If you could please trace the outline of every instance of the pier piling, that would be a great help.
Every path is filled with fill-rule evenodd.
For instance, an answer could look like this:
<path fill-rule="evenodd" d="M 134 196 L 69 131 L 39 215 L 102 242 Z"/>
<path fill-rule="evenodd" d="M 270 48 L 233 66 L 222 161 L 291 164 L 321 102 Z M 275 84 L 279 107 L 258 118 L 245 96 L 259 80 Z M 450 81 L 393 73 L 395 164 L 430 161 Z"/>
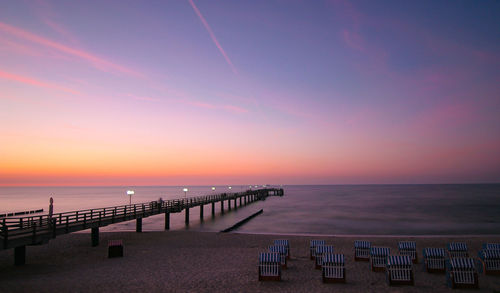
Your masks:
<path fill-rule="evenodd" d="M 93 247 L 98 246 L 99 244 L 99 227 L 94 227 L 92 228 L 91 229 L 91 243 Z"/>
<path fill-rule="evenodd" d="M 136 231 L 137 233 L 141 233 L 142 231 L 142 218 L 137 218 L 136 221 Z"/>
<path fill-rule="evenodd" d="M 165 230 L 169 230 L 170 228 L 170 214 L 169 212 L 165 212 Z"/>
<path fill-rule="evenodd" d="M 185 224 L 188 225 L 189 225 L 189 208 L 185 208 Z"/>
<path fill-rule="evenodd" d="M 200 205 L 200 217 L 201 221 L 203 221 L 204 215 L 204 205 Z"/>
<path fill-rule="evenodd" d="M 14 257 L 14 261 L 16 266 L 25 265 L 26 255 L 26 247 L 24 244 L 23 246 L 15 247 Z"/>

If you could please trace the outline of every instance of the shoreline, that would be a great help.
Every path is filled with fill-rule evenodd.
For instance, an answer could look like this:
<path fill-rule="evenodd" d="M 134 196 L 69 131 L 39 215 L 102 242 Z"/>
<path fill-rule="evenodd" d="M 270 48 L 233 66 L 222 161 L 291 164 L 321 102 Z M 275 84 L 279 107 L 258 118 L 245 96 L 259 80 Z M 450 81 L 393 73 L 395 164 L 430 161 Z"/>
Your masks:
<path fill-rule="evenodd" d="M 13 249 L 0 251 L 0 292 L 23 292 L 27 291 L 48 292 L 114 292 L 118 291 L 137 292 L 243 292 L 329 292 L 333 290 L 344 292 L 379 292 L 383 291 L 428 292 L 451 292 L 447 286 L 445 275 L 428 274 L 422 270 L 422 259 L 421 252 L 424 247 L 444 247 L 447 242 L 460 240 L 468 243 L 470 256 L 475 257 L 483 242 L 500 242 L 500 236 L 472 237 L 464 241 L 464 237 L 411 237 L 416 241 L 419 264 L 414 264 L 415 286 L 388 287 L 384 273 L 371 272 L 368 263 L 353 261 L 353 243 L 357 237 L 320 236 L 335 247 L 335 253 L 344 253 L 346 258 L 347 284 L 322 284 L 320 271 L 314 269 L 313 261 L 309 260 L 309 241 L 318 237 L 313 235 L 301 236 L 291 235 L 206 232 L 183 230 L 160 232 L 100 232 L 100 245 L 91 248 L 91 236 L 87 233 L 76 233 L 59 236 L 45 245 L 27 247 L 26 266 L 13 266 Z M 285 238 L 290 240 L 291 254 L 287 269 L 282 271 L 282 282 L 258 282 L 257 277 L 258 254 L 268 249 L 274 239 Z M 392 237 L 366 237 L 362 239 L 372 241 L 372 245 L 390 247 L 392 254 L 397 254 L 397 241 L 409 238 L 404 236 Z M 480 291 L 500 291 L 500 276 L 479 275 Z M 123 239 L 125 257 L 107 259 L 107 240 Z"/>

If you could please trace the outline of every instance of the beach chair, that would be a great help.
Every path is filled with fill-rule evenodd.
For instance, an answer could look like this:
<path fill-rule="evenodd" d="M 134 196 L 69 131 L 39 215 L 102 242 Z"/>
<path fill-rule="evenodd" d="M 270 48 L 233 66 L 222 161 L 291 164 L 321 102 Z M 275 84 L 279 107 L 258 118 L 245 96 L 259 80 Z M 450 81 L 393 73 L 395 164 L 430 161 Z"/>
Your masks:
<path fill-rule="evenodd" d="M 274 245 L 277 246 L 285 246 L 287 249 L 287 255 L 286 255 L 289 260 L 290 256 L 290 247 L 289 240 L 277 239 L 279 240 L 274 240 Z"/>
<path fill-rule="evenodd" d="M 315 259 L 315 252 L 316 246 L 321 245 L 326 245 L 325 240 L 311 240 L 310 243 L 310 259 L 313 260 Z"/>
<path fill-rule="evenodd" d="M 371 242 L 367 241 L 357 240 L 354 243 L 354 249 L 355 251 L 354 256 L 354 260 L 357 261 L 368 261 L 370 260 L 370 256 Z"/>
<path fill-rule="evenodd" d="M 385 270 L 387 258 L 390 254 L 390 248 L 386 247 L 371 247 L 370 254 L 371 270 L 374 271 L 383 271 Z"/>
<path fill-rule="evenodd" d="M 473 258 L 465 257 L 455 257 L 450 259 L 447 263 L 447 274 L 446 272 L 447 282 L 448 286 L 453 289 L 458 288 L 472 288 L 479 289 L 478 278 L 478 274 L 475 267 Z"/>
<path fill-rule="evenodd" d="M 286 246 L 276 245 L 271 245 L 273 246 L 269 246 L 269 252 L 276 253 L 278 253 L 280 256 L 280 263 L 282 268 L 285 269 L 287 268 L 287 248 Z"/>
<path fill-rule="evenodd" d="M 447 244 L 447 247 L 450 258 L 459 257 L 469 257 L 468 253 L 467 244 L 462 242 L 452 242 Z"/>
<path fill-rule="evenodd" d="M 500 275 L 500 249 L 483 249 L 479 251 L 479 258 L 480 264 L 485 274 L 492 275 Z"/>
<path fill-rule="evenodd" d="M 445 273 L 446 269 L 445 265 L 446 257 L 446 252 L 444 248 L 424 248 L 423 252 L 424 264 L 425 268 L 428 273 Z"/>
<path fill-rule="evenodd" d="M 268 253 L 260 253 L 259 257 L 258 276 L 259 281 L 281 281 L 281 255 L 278 253 L 266 252 Z"/>
<path fill-rule="evenodd" d="M 323 255 L 328 254 L 332 254 L 334 253 L 334 249 L 333 245 L 318 245 L 317 247 L 316 245 L 315 256 L 315 268 L 317 269 L 321 269 L 322 265 L 323 257 Z"/>
<path fill-rule="evenodd" d="M 346 279 L 346 275 L 344 258 L 344 254 L 335 254 L 327 253 L 323 254 L 322 261 L 322 281 L 325 283 L 345 283 Z"/>
<path fill-rule="evenodd" d="M 398 244 L 398 248 L 400 256 L 401 255 L 406 255 L 411 257 L 413 263 L 418 263 L 418 256 L 416 250 L 416 242 L 412 241 L 400 241 Z"/>
<path fill-rule="evenodd" d="M 108 243 L 108 258 L 121 257 L 123 257 L 123 244 L 122 240 L 109 240 Z"/>
<path fill-rule="evenodd" d="M 406 255 L 392 255 L 387 257 L 386 272 L 386 279 L 389 285 L 414 285 L 413 265 L 413 261 L 410 256 Z"/>
<path fill-rule="evenodd" d="M 500 243 L 484 243 L 483 245 L 483 249 L 492 250 L 500 250 Z"/>

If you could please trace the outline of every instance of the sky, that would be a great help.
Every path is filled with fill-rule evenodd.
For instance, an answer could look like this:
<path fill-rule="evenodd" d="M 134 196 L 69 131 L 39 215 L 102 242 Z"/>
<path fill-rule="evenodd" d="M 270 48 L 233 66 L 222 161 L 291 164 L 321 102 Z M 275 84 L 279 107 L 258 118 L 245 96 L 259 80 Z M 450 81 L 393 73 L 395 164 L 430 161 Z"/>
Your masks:
<path fill-rule="evenodd" d="M 77 1 L 0 1 L 0 185 L 187 185 L 238 184 L 384 184 L 500 182 L 500 1 L 421 1 L 267 0 Z"/>

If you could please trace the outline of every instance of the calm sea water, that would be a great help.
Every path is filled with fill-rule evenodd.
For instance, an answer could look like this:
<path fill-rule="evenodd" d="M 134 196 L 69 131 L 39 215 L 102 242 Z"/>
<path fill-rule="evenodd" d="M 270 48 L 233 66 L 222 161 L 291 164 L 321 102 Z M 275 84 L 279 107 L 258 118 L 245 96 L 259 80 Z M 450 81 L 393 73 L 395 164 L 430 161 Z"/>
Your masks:
<path fill-rule="evenodd" d="M 220 215 L 220 204 L 216 206 L 216 216 L 212 219 L 209 205 L 205 206 L 204 221 L 199 220 L 199 208 L 191 209 L 191 221 L 189 227 L 184 226 L 184 213 L 171 214 L 171 228 L 207 231 L 220 231 L 260 209 L 265 212 L 240 228 L 238 232 L 259 233 L 353 235 L 361 234 L 378 235 L 441 235 L 470 234 L 500 234 L 500 184 L 469 184 L 465 185 L 339 185 L 317 186 L 284 186 L 285 197 L 273 197 L 227 212 L 227 202 L 225 205 L 226 211 L 225 215 Z M 166 187 L 0 187 L 0 213 L 42 208 L 47 211 L 49 198 L 54 197 L 54 213 L 75 210 L 128 204 L 129 198 L 125 193 L 128 188 L 136 191 L 132 199 L 133 203 L 148 202 L 159 198 L 168 199 L 181 198 L 185 196 L 182 187 L 164 186 Z M 218 186 L 214 193 L 209 186 L 192 186 L 187 193 L 187 197 L 230 191 L 224 186 Z M 163 215 L 143 219 L 143 230 L 163 230 Z M 130 221 L 109 226 L 102 230 L 112 231 L 135 230 L 135 221 Z M 232 191 L 245 190 L 246 186 L 234 186 Z"/>

